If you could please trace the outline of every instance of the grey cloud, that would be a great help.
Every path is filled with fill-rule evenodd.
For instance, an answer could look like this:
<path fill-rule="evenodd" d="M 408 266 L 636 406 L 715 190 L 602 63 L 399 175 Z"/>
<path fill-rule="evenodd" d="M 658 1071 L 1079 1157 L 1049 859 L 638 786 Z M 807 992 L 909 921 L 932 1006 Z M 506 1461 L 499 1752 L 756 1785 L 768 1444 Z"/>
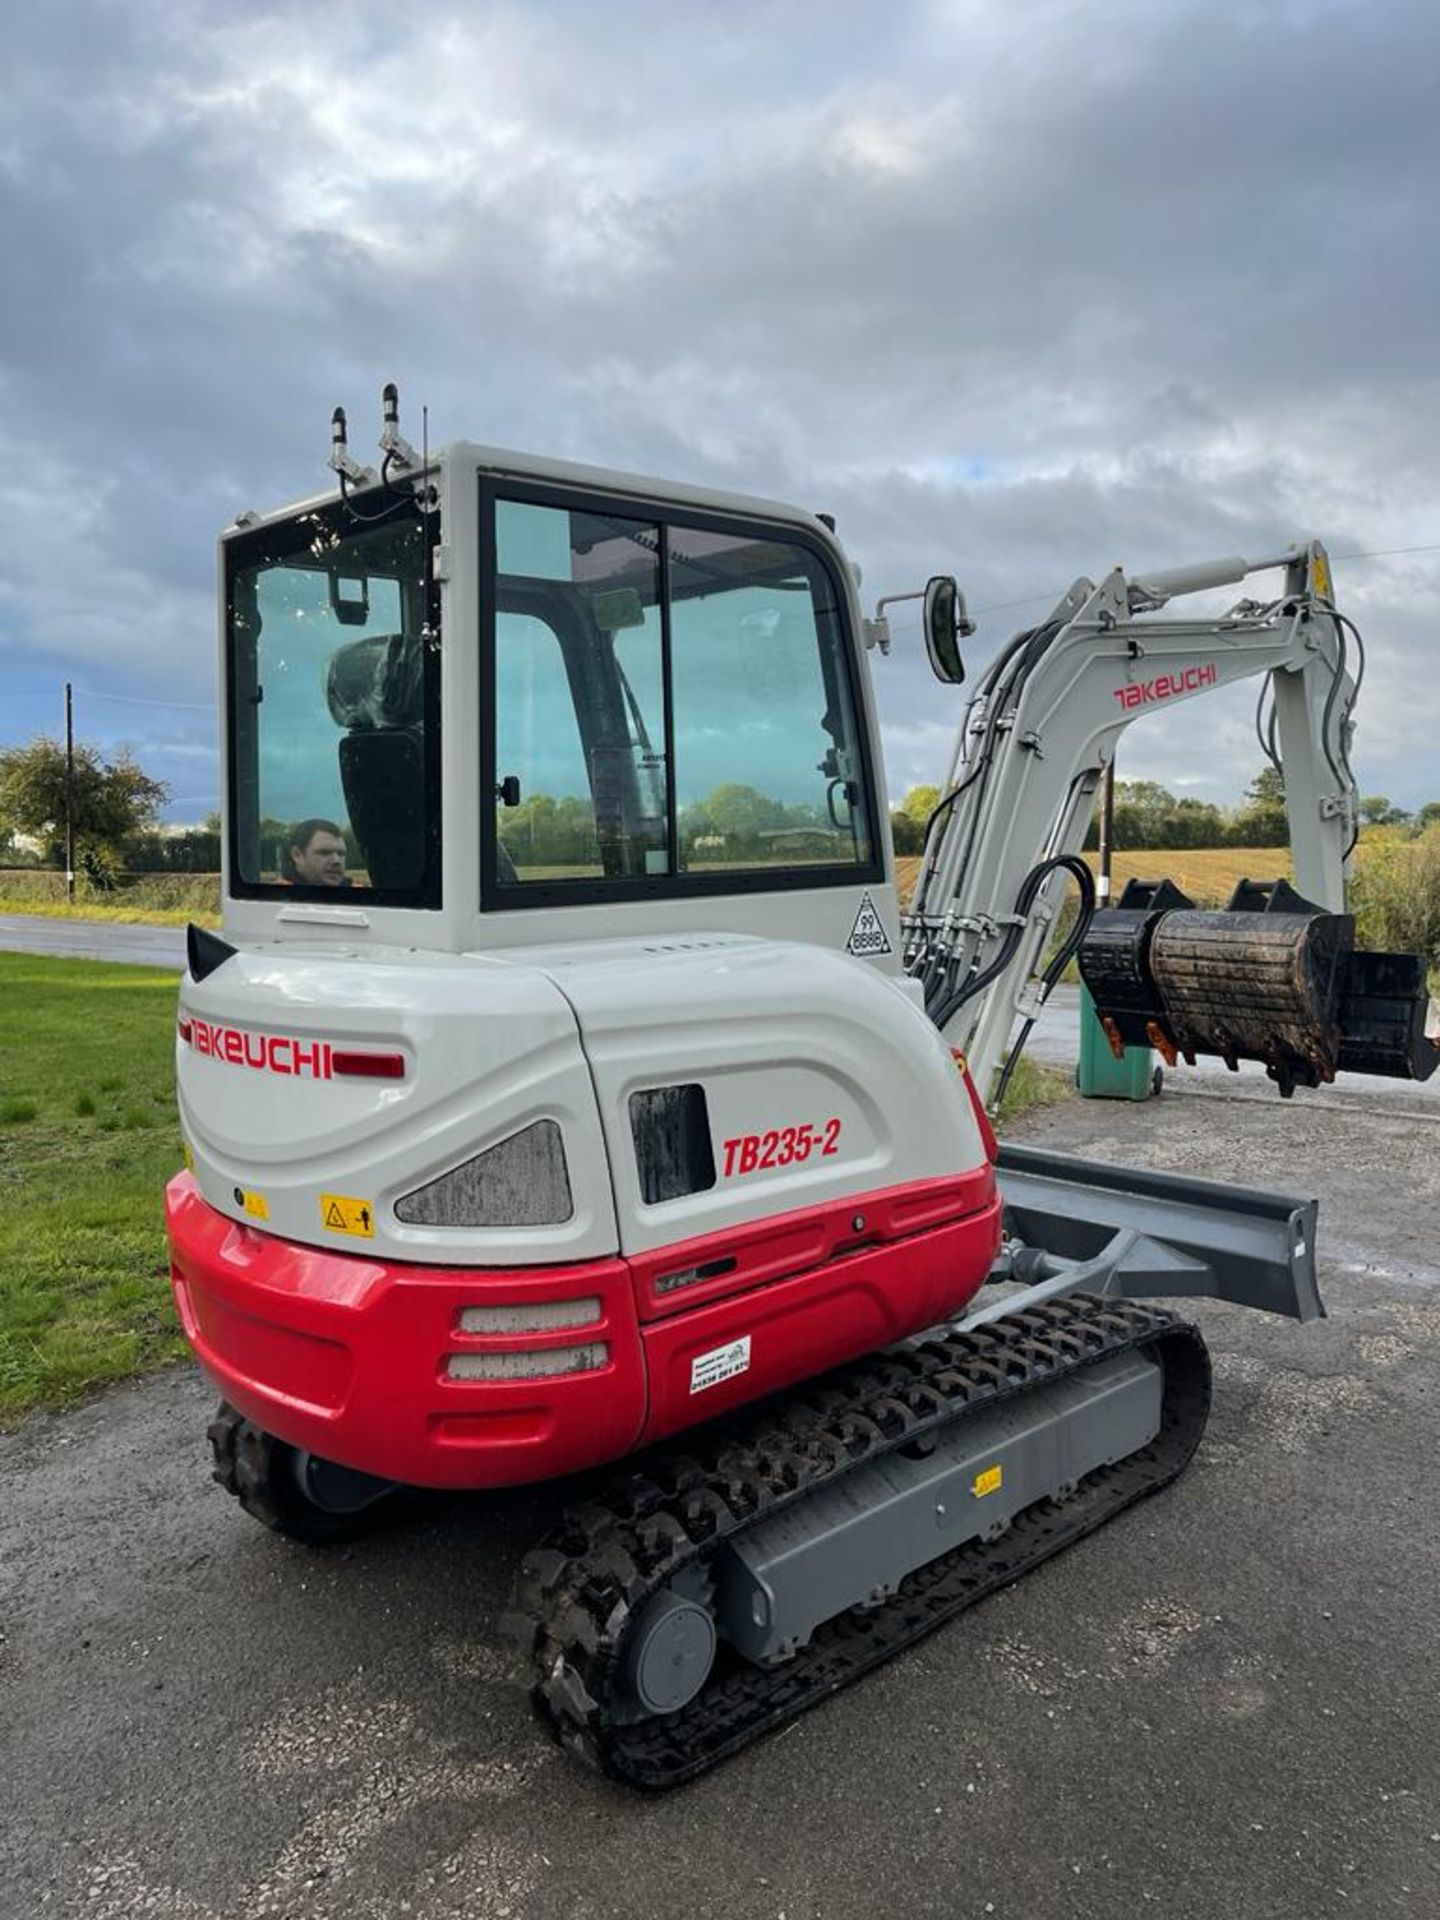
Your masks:
<path fill-rule="evenodd" d="M 297 495 L 320 478 L 329 405 L 345 400 L 368 439 L 380 380 L 399 378 L 410 413 L 428 399 L 437 436 L 469 436 L 781 495 L 835 511 L 872 594 L 953 566 L 978 606 L 1063 587 L 1075 573 L 1265 547 L 1317 530 L 1343 552 L 1440 540 L 1433 450 L 1440 413 L 1432 337 L 1440 285 L 1432 206 L 1440 143 L 1432 93 L 1440 24 L 1428 5 L 1139 5 L 728 7 L 705 18 L 660 5 L 495 7 L 400 20 L 392 7 L 275 5 L 236 16 L 195 0 L 184 6 L 32 8 L 15 24 L 0 138 L 0 373 L 12 453 L 0 563 L 0 642 L 105 663 L 137 691 L 201 699 L 211 685 L 213 536 L 239 507 Z M 1376 653 L 1358 748 L 1363 784 L 1415 802 L 1440 791 L 1440 719 L 1427 666 L 1440 574 L 1423 556 L 1339 570 Z M 1254 769 L 1246 702 L 1208 701 L 1203 764 L 1186 771 L 1196 720 L 1157 719 L 1127 736 L 1127 766 L 1233 796 Z M 878 682 L 897 785 L 943 769 L 934 692 L 914 654 L 887 663 Z M 1013 625 L 1044 611 L 1042 603 L 987 616 L 975 658 Z"/>

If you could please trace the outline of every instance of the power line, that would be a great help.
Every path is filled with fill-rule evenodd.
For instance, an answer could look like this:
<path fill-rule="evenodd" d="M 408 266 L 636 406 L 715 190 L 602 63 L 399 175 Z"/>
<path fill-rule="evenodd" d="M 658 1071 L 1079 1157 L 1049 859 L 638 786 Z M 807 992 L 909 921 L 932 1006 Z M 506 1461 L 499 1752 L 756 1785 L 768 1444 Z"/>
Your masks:
<path fill-rule="evenodd" d="M 1332 558 L 1345 561 L 1440 551 L 1440 542 L 1390 549 L 1336 554 Z"/>
<path fill-rule="evenodd" d="M 211 703 L 183 702 L 76 688 L 75 692 L 87 698 L 166 709 L 205 712 L 214 717 L 215 709 Z M 1332 555 L 1333 560 L 1345 562 L 1390 557 L 1396 557 L 1440 551 L 1440 542 L 1387 549 L 1354 551 Z M 973 617 L 1059 599 L 1069 589 L 1057 588 L 998 603 L 989 603 L 971 610 Z"/>
<path fill-rule="evenodd" d="M 76 687 L 75 693 L 89 699 L 114 701 L 151 707 L 202 711 L 214 715 L 214 706 L 210 703 L 191 703 L 104 692 Z"/>
<path fill-rule="evenodd" d="M 1440 542 L 1389 549 L 1355 551 L 1331 555 L 1332 560 L 1346 562 L 1440 551 Z M 1008 610 L 1042 602 L 1055 602 L 1067 589 L 1055 589 L 1047 592 L 1039 592 L 1006 602 L 988 604 L 971 610 L 974 617 L 991 612 Z"/>
<path fill-rule="evenodd" d="M 970 610 L 973 618 L 989 612 L 1005 610 L 1037 603 L 1042 601 L 1051 602 L 1058 600 L 1067 589 L 1059 589 L 1048 592 L 1032 594 L 1022 598 L 1000 603 L 991 603 Z"/>

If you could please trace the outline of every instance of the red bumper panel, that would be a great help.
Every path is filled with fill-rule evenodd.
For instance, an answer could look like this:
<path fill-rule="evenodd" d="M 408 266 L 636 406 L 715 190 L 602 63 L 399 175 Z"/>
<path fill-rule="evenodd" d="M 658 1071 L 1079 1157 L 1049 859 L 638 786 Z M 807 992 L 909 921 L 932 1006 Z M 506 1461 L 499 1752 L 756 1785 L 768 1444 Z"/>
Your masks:
<path fill-rule="evenodd" d="M 646 1326 L 643 1333 L 651 1408 L 641 1441 L 644 1445 L 844 1362 L 896 1342 L 961 1310 L 983 1284 L 999 1248 L 1001 1202 L 991 1179 L 989 1203 L 970 1216 L 889 1243 L 830 1253 L 826 1265 Z"/>
<path fill-rule="evenodd" d="M 190 1174 L 181 1174 L 167 1190 L 172 1282 L 183 1327 L 203 1367 L 223 1397 L 264 1429 L 326 1458 L 387 1478 L 421 1486 L 480 1488 L 554 1477 L 618 1457 L 634 1448 L 643 1424 L 647 1395 L 628 1267 L 619 1258 L 563 1267 L 479 1271 L 395 1264 L 301 1246 L 238 1224 L 208 1207 Z M 581 1321 L 529 1331 L 463 1331 L 461 1315 L 530 1309 L 576 1301 L 596 1304 Z M 575 1354 L 592 1361 L 603 1346 L 604 1363 L 535 1377 L 452 1378 L 452 1366 L 511 1367 L 569 1366 Z"/>
<path fill-rule="evenodd" d="M 619 1458 L 634 1448 L 906 1336 L 960 1310 L 985 1281 L 1000 1240 L 1000 1204 L 990 1167 L 954 1179 L 934 1180 L 788 1216 L 628 1261 L 615 1257 L 563 1267 L 471 1270 L 397 1264 L 297 1245 L 232 1221 L 208 1206 L 190 1174 L 176 1176 L 166 1193 L 173 1286 L 184 1329 L 203 1367 L 225 1399 L 266 1430 L 299 1447 L 363 1471 L 419 1486 L 482 1488 L 555 1477 Z"/>
<path fill-rule="evenodd" d="M 993 1169 L 988 1164 L 962 1175 L 922 1180 L 862 1197 L 797 1210 L 630 1258 L 640 1321 L 655 1320 L 807 1270 L 817 1269 L 866 1247 L 879 1247 L 983 1212 L 994 1204 L 996 1190 Z M 957 1248 L 951 1285 L 968 1277 L 965 1248 Z"/>

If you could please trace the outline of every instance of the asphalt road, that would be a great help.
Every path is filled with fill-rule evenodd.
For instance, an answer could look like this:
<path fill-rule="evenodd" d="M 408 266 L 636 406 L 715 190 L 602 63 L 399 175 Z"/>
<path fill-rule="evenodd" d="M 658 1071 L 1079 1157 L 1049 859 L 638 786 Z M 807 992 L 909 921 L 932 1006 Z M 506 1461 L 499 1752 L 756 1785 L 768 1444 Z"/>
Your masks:
<path fill-rule="evenodd" d="M 16 915 L 0 914 L 0 949 L 181 968 L 186 964 L 184 928 Z"/>
<path fill-rule="evenodd" d="M 1440 1120 L 1427 1109 L 1220 1097 L 1197 1088 L 1142 1106 L 1071 1102 L 1021 1128 L 1026 1138 L 1106 1157 L 1320 1192 L 1327 1321 L 1305 1329 L 1223 1308 L 1201 1311 L 1218 1364 L 1215 1412 L 1199 1457 L 1179 1484 L 703 1781 L 663 1799 L 637 1799 L 581 1772 L 538 1731 L 496 1631 L 518 1555 L 556 1510 L 553 1493 L 421 1502 L 404 1524 L 339 1553 L 316 1554 L 264 1533 L 208 1481 L 203 1436 L 212 1398 L 187 1366 L 0 1438 L 0 1912 L 11 1917 L 345 1920 L 598 1920 L 602 1918 L 1123 1920 L 1153 1911 L 1169 1920 L 1427 1920 L 1440 1910 L 1440 1417 L 1434 1353 L 1440 1340 Z"/>

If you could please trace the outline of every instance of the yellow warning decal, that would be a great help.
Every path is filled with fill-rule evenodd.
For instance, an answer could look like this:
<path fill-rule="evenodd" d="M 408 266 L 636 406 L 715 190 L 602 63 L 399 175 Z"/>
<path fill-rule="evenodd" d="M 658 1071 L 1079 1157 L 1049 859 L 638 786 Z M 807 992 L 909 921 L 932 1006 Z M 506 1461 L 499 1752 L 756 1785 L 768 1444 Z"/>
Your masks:
<path fill-rule="evenodd" d="M 1317 596 L 1328 600 L 1333 597 L 1333 589 L 1328 557 L 1324 549 L 1317 544 L 1311 556 L 1310 565 L 1310 590 Z"/>
<path fill-rule="evenodd" d="M 255 1190 L 236 1189 L 236 1196 L 245 1214 L 251 1218 L 262 1221 L 268 1221 L 270 1216 L 267 1202 L 263 1194 Z"/>
<path fill-rule="evenodd" d="M 374 1236 L 374 1214 L 373 1203 L 366 1199 L 328 1194 L 322 1194 L 319 1199 L 322 1224 L 327 1231 L 359 1237 L 370 1238 Z"/>
<path fill-rule="evenodd" d="M 973 1482 L 972 1491 L 976 1498 L 980 1498 L 999 1490 L 1003 1483 L 1003 1469 L 1001 1465 L 995 1464 L 979 1473 Z"/>

